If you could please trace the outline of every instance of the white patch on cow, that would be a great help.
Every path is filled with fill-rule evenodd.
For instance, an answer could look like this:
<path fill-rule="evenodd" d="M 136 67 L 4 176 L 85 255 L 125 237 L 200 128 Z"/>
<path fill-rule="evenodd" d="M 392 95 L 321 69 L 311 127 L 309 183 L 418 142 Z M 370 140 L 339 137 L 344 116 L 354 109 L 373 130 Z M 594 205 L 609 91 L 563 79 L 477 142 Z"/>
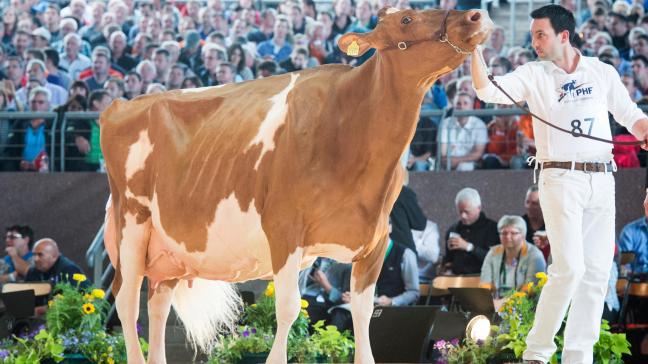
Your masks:
<path fill-rule="evenodd" d="M 360 247 L 354 251 L 340 244 L 330 243 L 319 243 L 305 247 L 304 260 L 316 257 L 325 257 L 330 258 L 342 263 L 351 263 L 353 259 L 364 247 Z"/>
<path fill-rule="evenodd" d="M 291 73 L 291 80 L 287 87 L 277 94 L 269 99 L 272 103 L 272 105 L 261 125 L 257 134 L 249 144 L 247 149 L 259 143 L 263 145 L 262 150 L 255 164 L 254 169 L 258 169 L 261 160 L 265 153 L 272 151 L 275 147 L 274 140 L 274 136 L 279 127 L 284 124 L 288 110 L 288 106 L 286 102 L 288 94 L 294 87 L 297 79 L 299 75 L 295 73 Z"/>
<path fill-rule="evenodd" d="M 362 363 L 374 363 L 370 345 L 369 334 L 369 325 L 373 309 L 373 302 L 376 283 L 367 286 L 360 294 L 356 293 L 355 286 L 355 275 L 352 274 L 351 281 L 351 308 L 356 346 L 355 351 L 355 361 Z"/>
<path fill-rule="evenodd" d="M 197 88 L 185 89 L 180 89 L 179 91 L 183 94 L 199 93 L 204 91 L 208 91 L 208 90 L 220 88 L 225 86 L 227 85 L 214 85 L 216 86 L 201 87 Z"/>
<path fill-rule="evenodd" d="M 152 153 L 153 147 L 148 135 L 148 130 L 145 129 L 140 132 L 138 140 L 129 147 L 128 155 L 126 160 L 125 173 L 128 182 L 136 172 L 143 169 L 145 161 L 150 154 Z"/>
<path fill-rule="evenodd" d="M 391 7 L 386 10 L 386 14 L 390 14 L 395 13 L 400 11 L 400 9 L 393 7 Z"/>
<path fill-rule="evenodd" d="M 188 252 L 184 244 L 170 237 L 161 224 L 159 207 L 156 193 L 154 193 L 150 208 L 153 227 L 167 244 L 166 248 L 191 271 L 187 273 L 208 279 L 215 279 L 232 282 L 267 277 L 272 274 L 270 253 L 268 241 L 261 225 L 261 215 L 257 212 L 253 199 L 246 213 L 242 211 L 238 201 L 233 193 L 225 199 L 220 201 L 215 209 L 214 218 L 207 226 L 207 242 L 205 251 Z"/>
<path fill-rule="evenodd" d="M 494 28 L 494 24 L 492 20 L 488 15 L 489 14 L 481 10 L 481 19 L 480 28 L 472 34 L 471 34 L 469 38 L 470 38 L 489 32 Z"/>

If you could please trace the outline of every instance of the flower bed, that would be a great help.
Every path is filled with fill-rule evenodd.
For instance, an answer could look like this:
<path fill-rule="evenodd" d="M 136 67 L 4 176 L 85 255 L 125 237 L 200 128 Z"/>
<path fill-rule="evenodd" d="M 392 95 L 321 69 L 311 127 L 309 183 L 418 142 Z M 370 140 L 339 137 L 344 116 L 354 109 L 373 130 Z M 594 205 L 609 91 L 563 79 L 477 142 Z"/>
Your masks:
<path fill-rule="evenodd" d="M 4 364 L 35 364 L 51 362 L 58 363 L 78 363 L 85 362 L 105 364 L 126 363 L 126 353 L 123 335 L 107 333 L 104 325 L 110 305 L 106 299 L 104 290 L 92 288 L 81 289 L 81 283 L 87 279 L 83 274 L 74 274 L 73 279 L 77 284 L 63 283 L 57 284 L 54 288 L 55 295 L 48 303 L 48 308 L 45 318 L 46 324 L 33 332 L 22 335 L 0 343 L 0 358 Z M 147 350 L 147 343 L 140 337 L 140 342 L 143 349 Z"/>

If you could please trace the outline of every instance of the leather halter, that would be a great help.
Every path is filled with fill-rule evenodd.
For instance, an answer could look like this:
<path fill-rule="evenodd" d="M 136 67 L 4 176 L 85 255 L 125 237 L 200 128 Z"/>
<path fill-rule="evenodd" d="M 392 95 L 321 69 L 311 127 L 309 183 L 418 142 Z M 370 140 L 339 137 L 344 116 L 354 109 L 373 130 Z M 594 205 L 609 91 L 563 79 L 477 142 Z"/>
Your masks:
<path fill-rule="evenodd" d="M 447 19 L 449 15 L 450 11 L 446 10 L 441 26 L 437 40 L 442 43 L 447 43 L 456 53 L 468 55 L 472 53 L 465 50 L 451 42 L 448 36 L 446 27 L 447 23 Z M 416 44 L 429 41 L 431 39 L 422 39 L 424 40 L 408 41 L 404 41 L 398 42 L 396 46 L 391 46 L 388 48 L 397 48 L 403 51 Z"/>

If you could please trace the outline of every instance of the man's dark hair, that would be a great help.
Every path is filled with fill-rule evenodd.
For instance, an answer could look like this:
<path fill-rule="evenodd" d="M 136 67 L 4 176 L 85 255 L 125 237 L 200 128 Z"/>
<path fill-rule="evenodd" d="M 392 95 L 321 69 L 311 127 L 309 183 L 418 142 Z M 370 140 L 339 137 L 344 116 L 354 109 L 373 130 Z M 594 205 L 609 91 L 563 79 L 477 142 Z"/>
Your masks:
<path fill-rule="evenodd" d="M 127 71 L 126 76 L 131 75 L 135 76 L 135 78 L 136 76 L 141 83 L 142 79 L 142 76 L 136 71 L 132 70 L 128 72 Z"/>
<path fill-rule="evenodd" d="M 541 19 L 545 18 L 549 19 L 551 25 L 556 34 L 560 33 L 565 30 L 569 32 L 569 37 L 570 43 L 573 43 L 575 32 L 575 22 L 574 15 L 567 9 L 559 5 L 552 5 L 554 4 L 544 6 L 533 11 L 530 14 L 533 19 Z"/>
<path fill-rule="evenodd" d="M 34 233 L 32 229 L 28 226 L 26 225 L 14 225 L 6 228 L 6 232 L 17 232 L 23 236 L 25 238 L 29 238 L 28 246 L 30 251 L 32 249 L 34 242 Z"/>
<path fill-rule="evenodd" d="M 100 101 L 106 96 L 110 97 L 109 92 L 104 89 L 99 89 L 91 92 L 88 98 L 88 105 L 91 109 L 92 110 L 94 106 L 93 103 L 96 101 Z"/>
<path fill-rule="evenodd" d="M 278 66 L 277 65 L 274 61 L 268 60 L 260 63 L 257 67 L 257 73 L 258 73 L 263 70 L 267 71 L 272 74 L 276 74 Z"/>
<path fill-rule="evenodd" d="M 42 49 L 31 48 L 26 51 L 26 52 L 34 58 L 40 60 L 44 62 L 46 58 L 46 54 L 45 53 Z"/>
<path fill-rule="evenodd" d="M 50 60 L 55 67 L 58 67 L 60 61 L 60 57 L 58 52 L 52 48 L 45 48 L 44 51 L 46 58 Z"/>
<path fill-rule="evenodd" d="M 631 57 L 631 61 L 639 60 L 640 61 L 643 63 L 644 67 L 648 67 L 648 58 L 643 55 L 639 54 L 638 54 Z"/>

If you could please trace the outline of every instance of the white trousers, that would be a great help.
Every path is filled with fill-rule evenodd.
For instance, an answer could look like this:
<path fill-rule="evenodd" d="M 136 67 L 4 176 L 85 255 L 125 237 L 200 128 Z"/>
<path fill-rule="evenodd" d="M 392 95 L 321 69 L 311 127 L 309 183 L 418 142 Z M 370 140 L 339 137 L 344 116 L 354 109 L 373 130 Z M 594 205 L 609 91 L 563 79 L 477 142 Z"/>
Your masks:
<path fill-rule="evenodd" d="M 555 351 L 554 337 L 560 327 L 569 307 L 569 311 L 564 336 L 562 363 L 567 364 L 583 363 L 588 364 L 593 363 L 593 347 L 598 340 L 605 296 L 614 253 L 615 229 L 615 185 L 612 173 L 593 173 L 551 168 L 540 171 L 539 188 L 539 197 L 549 241 L 553 263 L 548 268 L 548 280 L 541 293 L 536 311 L 534 324 L 527 338 L 527 348 L 523 355 L 524 360 L 539 360 L 547 363 Z"/>

